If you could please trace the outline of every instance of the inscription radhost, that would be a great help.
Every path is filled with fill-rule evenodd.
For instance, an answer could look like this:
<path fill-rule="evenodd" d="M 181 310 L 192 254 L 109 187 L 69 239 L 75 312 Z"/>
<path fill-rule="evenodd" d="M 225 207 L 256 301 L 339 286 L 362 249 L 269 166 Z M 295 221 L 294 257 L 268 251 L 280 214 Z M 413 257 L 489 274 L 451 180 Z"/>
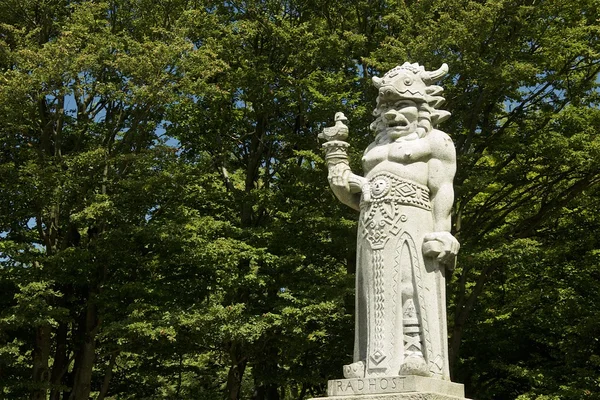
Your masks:
<path fill-rule="evenodd" d="M 341 380 L 331 380 L 333 392 L 337 394 L 344 394 L 351 393 L 355 394 L 368 393 L 397 392 L 402 391 L 404 388 L 405 377 L 396 376 L 398 377 L 365 378 Z"/>

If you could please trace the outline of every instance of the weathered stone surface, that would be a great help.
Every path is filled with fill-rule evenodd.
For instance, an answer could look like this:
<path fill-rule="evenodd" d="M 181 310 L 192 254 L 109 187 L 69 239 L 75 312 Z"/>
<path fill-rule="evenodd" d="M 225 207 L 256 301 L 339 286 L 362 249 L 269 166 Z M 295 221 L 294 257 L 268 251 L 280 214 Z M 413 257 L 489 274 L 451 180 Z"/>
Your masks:
<path fill-rule="evenodd" d="M 402 376 L 437 378 L 441 386 L 449 381 L 445 296 L 445 269 L 453 267 L 459 244 L 450 233 L 450 213 L 453 201 L 452 183 L 456 169 L 454 146 L 449 136 L 435 127 L 438 123 L 449 117 L 449 112 L 437 108 L 443 103 L 442 88 L 432 84 L 447 73 L 446 65 L 435 71 L 427 71 L 417 64 L 406 63 L 390 70 L 381 78 L 374 78 L 373 82 L 379 93 L 371 127 L 375 134 L 374 140 L 365 151 L 362 159 L 364 176 L 355 175 L 349 168 L 346 117 L 337 113 L 335 126 L 326 129 L 319 137 L 326 140 L 324 146 L 329 173 L 328 179 L 333 192 L 342 203 L 360 211 L 357 246 L 355 346 L 353 362 L 343 368 L 345 378 L 367 378 L 394 379 L 398 385 Z"/>
<path fill-rule="evenodd" d="M 467 399 L 451 396 L 434 393 L 398 393 L 396 394 L 363 395 L 356 395 L 335 397 L 335 400 L 467 400 Z M 332 400 L 332 397 L 322 397 L 320 398 L 314 398 L 308 400 Z"/>
<path fill-rule="evenodd" d="M 367 378 L 341 379 L 328 381 L 328 396 L 339 396 L 394 393 L 417 392 L 442 394 L 461 398 L 464 397 L 464 385 L 433 378 L 422 377 L 414 376 L 398 376 Z"/>

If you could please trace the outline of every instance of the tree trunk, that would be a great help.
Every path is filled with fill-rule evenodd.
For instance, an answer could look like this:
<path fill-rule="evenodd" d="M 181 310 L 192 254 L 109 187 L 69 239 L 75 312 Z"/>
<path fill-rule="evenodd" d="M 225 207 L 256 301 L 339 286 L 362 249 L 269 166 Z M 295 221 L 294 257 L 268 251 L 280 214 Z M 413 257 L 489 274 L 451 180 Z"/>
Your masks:
<path fill-rule="evenodd" d="M 278 390 L 278 385 L 271 383 L 267 384 L 263 384 L 256 387 L 254 395 L 252 400 L 280 400 L 280 396 Z"/>
<path fill-rule="evenodd" d="M 230 400 L 239 400 L 241 393 L 241 386 L 248 359 L 242 356 L 241 346 L 237 343 L 232 343 L 229 350 L 231 361 L 231 365 L 228 373 L 227 384 L 225 395 L 225 399 Z"/>
<path fill-rule="evenodd" d="M 253 400 L 280 400 L 279 390 L 278 381 L 278 363 L 279 357 L 278 350 L 273 343 L 267 343 L 263 351 L 266 356 L 260 360 L 260 364 L 253 367 L 253 371 L 256 372 L 255 379 L 255 391 Z"/>
<path fill-rule="evenodd" d="M 35 346 L 33 353 L 33 368 L 32 375 L 34 387 L 31 396 L 31 400 L 46 400 L 47 390 L 47 385 L 49 378 L 49 370 L 48 366 L 50 351 L 51 327 L 47 323 L 36 328 Z"/>
<path fill-rule="evenodd" d="M 241 222 L 244 227 L 252 226 L 254 214 L 254 203 L 250 196 L 251 192 L 255 187 L 260 175 L 260 167 L 266 147 L 265 142 L 268 121 L 266 115 L 261 113 L 257 118 L 256 125 L 256 129 L 252 136 L 249 146 L 248 153 L 248 157 L 246 169 L 245 183 L 243 196 L 244 196 L 241 209 Z"/>
<path fill-rule="evenodd" d="M 50 393 L 50 400 L 60 400 L 60 392 L 59 385 L 61 385 L 64 376 L 68 369 L 68 365 L 69 361 L 67 355 L 67 343 L 68 323 L 62 322 L 58 327 L 56 334 L 56 347 L 51 375 L 51 383 L 53 387 Z"/>
<path fill-rule="evenodd" d="M 105 375 L 101 389 L 99 394 L 96 400 L 103 400 L 108 392 L 109 388 L 110 382 L 112 378 L 114 367 L 116 363 L 116 360 L 120 352 L 116 350 L 110 357 L 109 364 L 107 367 Z"/>
<path fill-rule="evenodd" d="M 476 301 L 479 297 L 484 289 L 485 283 L 489 280 L 490 276 L 499 265 L 494 263 L 485 267 L 477 279 L 475 286 L 469 295 L 465 294 L 466 272 L 464 270 L 460 280 L 462 288 L 456 306 L 452 330 L 452 335 L 449 347 L 449 359 L 451 380 L 455 380 L 455 372 L 458 361 L 461 341 L 465 325 L 475 305 Z"/>
<path fill-rule="evenodd" d="M 92 371 L 93 367 L 95 352 L 95 338 L 98 321 L 97 314 L 97 309 L 93 301 L 93 294 L 91 293 L 87 300 L 87 306 L 80 319 L 80 325 L 78 330 L 79 348 L 75 357 L 74 374 L 74 381 L 72 391 L 68 400 L 85 400 L 89 399 L 91 388 Z"/>

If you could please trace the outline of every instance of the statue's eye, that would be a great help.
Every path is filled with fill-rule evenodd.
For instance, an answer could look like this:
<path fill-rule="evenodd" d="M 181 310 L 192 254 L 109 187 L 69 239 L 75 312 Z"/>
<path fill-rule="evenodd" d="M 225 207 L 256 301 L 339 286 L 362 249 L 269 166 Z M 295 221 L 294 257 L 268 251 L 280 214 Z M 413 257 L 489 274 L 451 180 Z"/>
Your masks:
<path fill-rule="evenodd" d="M 413 79 L 409 77 L 405 77 L 403 81 L 406 86 L 408 86 L 412 85 L 413 81 Z"/>

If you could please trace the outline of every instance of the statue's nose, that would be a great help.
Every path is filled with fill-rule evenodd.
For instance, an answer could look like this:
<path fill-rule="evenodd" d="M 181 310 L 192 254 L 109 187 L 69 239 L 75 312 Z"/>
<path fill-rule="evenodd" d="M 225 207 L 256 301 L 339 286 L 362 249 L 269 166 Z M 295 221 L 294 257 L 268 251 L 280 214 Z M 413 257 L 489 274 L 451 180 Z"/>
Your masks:
<path fill-rule="evenodd" d="M 384 115 L 384 117 L 388 120 L 395 120 L 397 117 L 397 112 L 393 110 L 388 110 Z"/>

